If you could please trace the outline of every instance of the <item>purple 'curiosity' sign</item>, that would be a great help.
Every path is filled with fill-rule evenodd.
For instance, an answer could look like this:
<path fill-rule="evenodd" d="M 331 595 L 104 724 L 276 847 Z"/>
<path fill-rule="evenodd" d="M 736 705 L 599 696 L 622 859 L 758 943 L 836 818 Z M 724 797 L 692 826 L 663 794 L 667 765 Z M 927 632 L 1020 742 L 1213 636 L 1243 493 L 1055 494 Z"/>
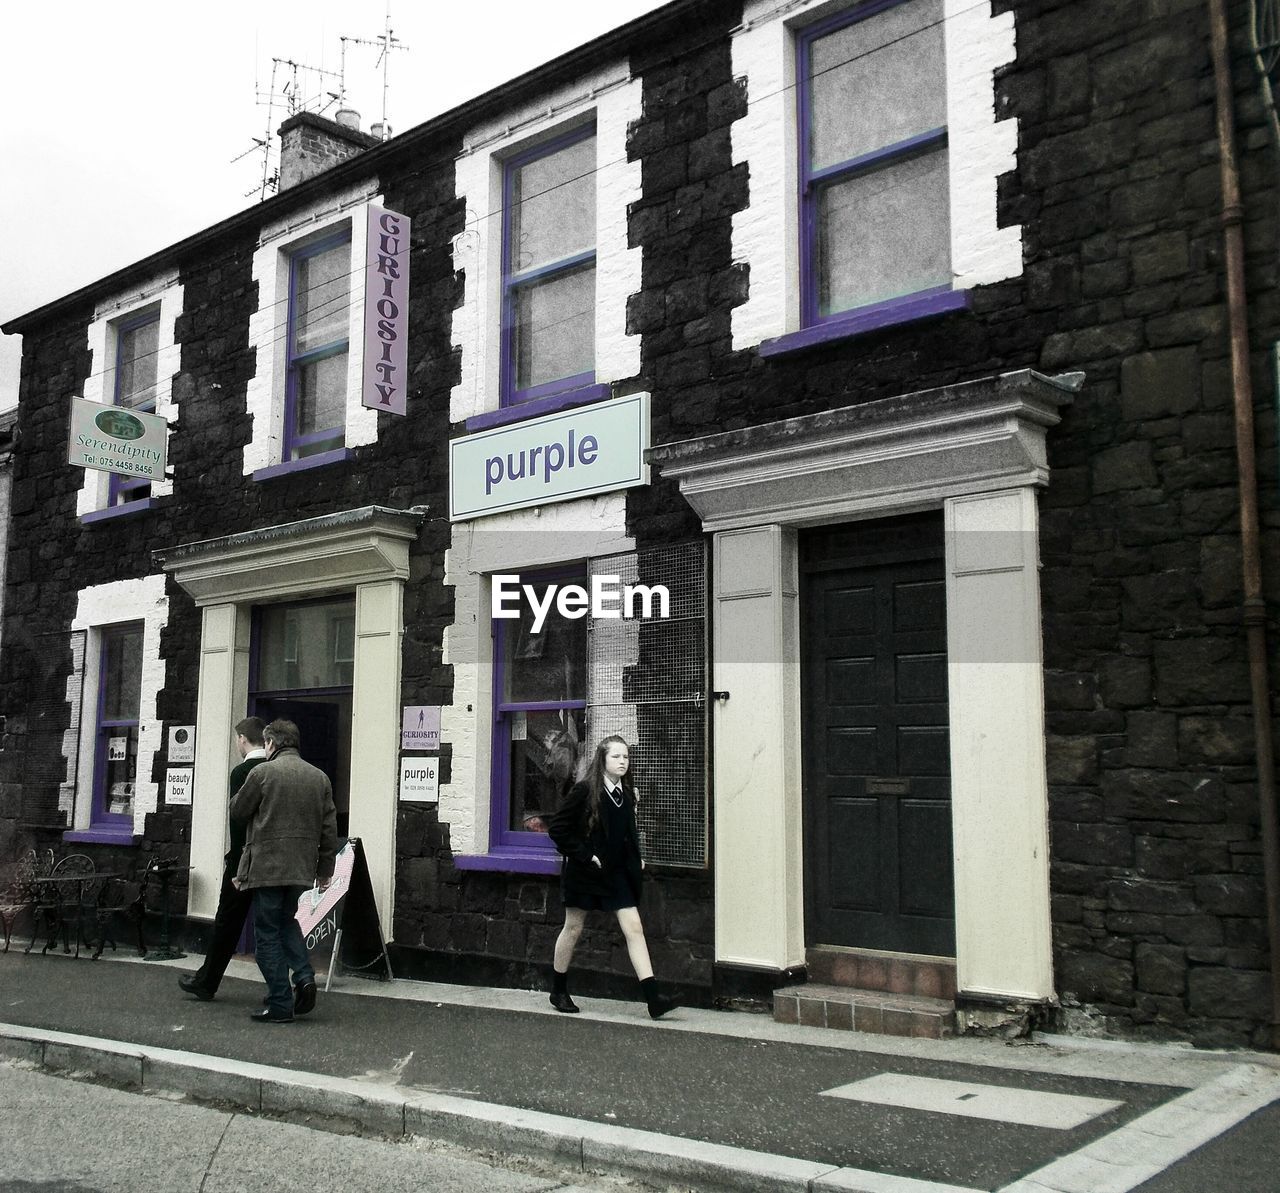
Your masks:
<path fill-rule="evenodd" d="M 406 415 L 410 222 L 408 217 L 371 204 L 368 209 L 365 302 L 365 334 L 362 401 L 364 406 L 401 415 Z"/>

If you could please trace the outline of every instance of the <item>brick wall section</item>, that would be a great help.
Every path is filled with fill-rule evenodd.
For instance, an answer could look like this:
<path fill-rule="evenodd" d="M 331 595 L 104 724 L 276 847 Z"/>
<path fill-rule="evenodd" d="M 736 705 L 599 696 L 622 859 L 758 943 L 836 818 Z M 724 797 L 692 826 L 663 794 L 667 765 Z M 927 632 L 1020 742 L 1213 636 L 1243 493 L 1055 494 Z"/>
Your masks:
<path fill-rule="evenodd" d="M 280 125 L 281 147 L 278 190 L 284 191 L 381 142 L 377 138 L 308 112 L 300 112 Z"/>

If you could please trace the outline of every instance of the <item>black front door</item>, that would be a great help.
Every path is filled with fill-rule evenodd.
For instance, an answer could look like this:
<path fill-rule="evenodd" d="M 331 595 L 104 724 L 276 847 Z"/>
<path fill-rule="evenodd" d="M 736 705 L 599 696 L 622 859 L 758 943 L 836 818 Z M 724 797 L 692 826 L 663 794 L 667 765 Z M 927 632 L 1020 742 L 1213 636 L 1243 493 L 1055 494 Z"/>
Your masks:
<path fill-rule="evenodd" d="M 954 907 L 950 799 L 943 518 L 937 513 L 809 531 L 801 537 L 802 597 L 806 942 L 935 955 L 954 955 Z"/>

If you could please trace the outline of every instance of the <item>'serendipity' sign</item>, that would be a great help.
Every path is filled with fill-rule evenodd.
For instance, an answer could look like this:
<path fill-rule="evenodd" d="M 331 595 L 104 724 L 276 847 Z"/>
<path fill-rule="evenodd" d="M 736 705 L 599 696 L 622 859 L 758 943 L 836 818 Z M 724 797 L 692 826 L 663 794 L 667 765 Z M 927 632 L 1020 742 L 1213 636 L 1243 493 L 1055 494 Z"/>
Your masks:
<path fill-rule="evenodd" d="M 649 394 L 641 393 L 547 415 L 450 441 L 450 519 L 456 521 L 616 490 L 648 483 L 648 469 L 643 457 L 649 441 Z"/>
<path fill-rule="evenodd" d="M 69 445 L 69 464 L 158 481 L 165 477 L 168 423 L 164 417 L 72 397 Z"/>

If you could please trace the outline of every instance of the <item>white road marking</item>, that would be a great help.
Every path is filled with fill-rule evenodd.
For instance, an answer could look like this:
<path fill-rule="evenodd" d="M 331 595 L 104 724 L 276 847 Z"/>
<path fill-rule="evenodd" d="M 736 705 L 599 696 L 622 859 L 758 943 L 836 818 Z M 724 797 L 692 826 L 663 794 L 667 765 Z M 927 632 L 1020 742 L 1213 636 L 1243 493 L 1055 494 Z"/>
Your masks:
<path fill-rule="evenodd" d="M 1255 1112 L 1280 1098 L 1280 1075 L 1259 1065 L 1240 1065 L 1215 1080 L 1155 1108 L 1071 1154 L 1059 1158 L 1003 1188 L 998 1193 L 1128 1193 L 1205 1144 L 1225 1134 Z"/>
<path fill-rule="evenodd" d="M 896 1073 L 883 1073 L 850 1084 L 823 1091 L 823 1095 L 876 1104 L 1059 1130 L 1069 1130 L 1122 1105 L 1119 1101 L 1039 1091 L 1007 1086 L 961 1082 Z"/>

